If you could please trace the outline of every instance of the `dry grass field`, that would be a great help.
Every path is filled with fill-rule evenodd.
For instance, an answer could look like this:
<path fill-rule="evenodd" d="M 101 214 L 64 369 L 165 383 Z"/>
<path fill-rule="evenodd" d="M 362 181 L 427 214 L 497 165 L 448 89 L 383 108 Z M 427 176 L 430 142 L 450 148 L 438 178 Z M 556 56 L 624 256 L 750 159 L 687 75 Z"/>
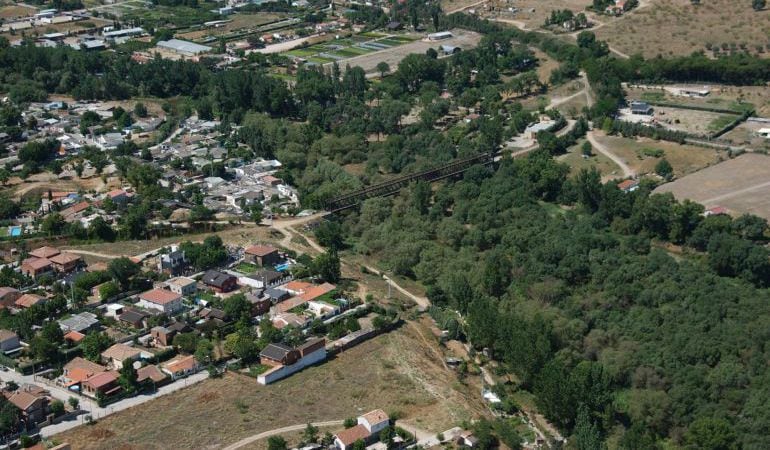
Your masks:
<path fill-rule="evenodd" d="M 623 175 L 622 170 L 611 160 L 597 151 L 593 152 L 593 156 L 586 158 L 582 157 L 581 146 L 585 140 L 581 140 L 578 144 L 570 148 L 566 154 L 557 157 L 558 161 L 569 165 L 570 169 L 570 175 L 574 176 L 579 173 L 582 169 L 589 169 L 594 166 L 604 178 L 615 175 Z"/>
<path fill-rule="evenodd" d="M 675 181 L 659 187 L 655 192 L 672 192 L 677 199 L 689 199 L 702 203 L 705 207 L 724 206 L 735 214 L 750 213 L 770 219 L 770 157 L 760 154 L 745 154 L 735 158 L 721 163 Z"/>
<path fill-rule="evenodd" d="M 228 17 L 229 22 L 219 27 L 193 31 L 185 33 L 181 33 L 176 36 L 178 39 L 191 40 L 195 40 L 209 36 L 220 36 L 238 30 L 243 30 L 252 29 L 263 24 L 280 19 L 283 15 L 271 13 L 259 13 L 257 14 L 236 14 Z"/>
<path fill-rule="evenodd" d="M 514 2 L 510 2 L 503 0 L 494 0 L 484 4 L 493 8 L 497 13 L 498 18 L 505 21 L 511 21 L 521 25 L 528 29 L 537 29 L 544 25 L 545 21 L 554 10 L 569 9 L 576 13 L 581 12 L 585 12 L 585 8 L 592 4 L 592 0 L 518 0 Z M 516 13 L 510 13 L 507 9 L 511 7 L 517 8 Z M 483 11 L 485 9 L 478 6 L 477 10 Z M 455 1 L 452 3 L 459 3 L 459 1 Z"/>
<path fill-rule="evenodd" d="M 74 449 L 97 449 L 144 450 L 174 448 L 219 448 L 255 434 L 280 427 L 316 421 L 340 420 L 376 408 L 400 415 L 403 421 L 422 429 L 439 432 L 461 421 L 485 413 L 476 386 L 469 387 L 459 383 L 454 373 L 444 368 L 442 354 L 426 326 L 411 321 L 395 331 L 358 345 L 321 365 L 307 369 L 287 379 L 269 386 L 261 386 L 253 379 L 239 375 L 229 374 L 220 379 L 211 379 L 137 407 L 113 415 L 92 426 L 83 426 L 57 436 L 57 440 L 71 442 Z M 259 443 L 246 448 L 263 448 Z"/>
<path fill-rule="evenodd" d="M 611 46 L 629 55 L 640 53 L 647 57 L 679 55 L 688 55 L 694 51 L 702 50 L 708 53 L 707 46 L 744 49 L 763 56 L 770 51 L 768 37 L 770 30 L 770 10 L 756 12 L 752 9 L 750 1 L 722 0 L 713 0 L 703 1 L 697 6 L 692 5 L 690 0 L 651 0 L 650 6 L 616 20 L 611 21 L 596 30 L 597 38 L 608 41 Z M 762 46 L 762 52 L 758 53 L 757 46 Z"/>
<path fill-rule="evenodd" d="M 5 19 L 14 19 L 27 17 L 32 16 L 38 11 L 31 7 L 10 3 L 3 3 L 3 6 L 0 6 L 0 18 Z"/>
<path fill-rule="evenodd" d="M 680 177 L 692 173 L 719 162 L 721 158 L 726 159 L 726 153 L 713 149 L 689 145 L 682 145 L 670 142 L 647 139 L 634 140 L 616 136 L 597 135 L 596 139 L 605 145 L 621 158 L 637 173 L 641 175 L 654 173 L 654 169 L 660 158 L 649 155 L 655 150 L 662 150 L 665 157 L 673 167 L 675 176 Z"/>

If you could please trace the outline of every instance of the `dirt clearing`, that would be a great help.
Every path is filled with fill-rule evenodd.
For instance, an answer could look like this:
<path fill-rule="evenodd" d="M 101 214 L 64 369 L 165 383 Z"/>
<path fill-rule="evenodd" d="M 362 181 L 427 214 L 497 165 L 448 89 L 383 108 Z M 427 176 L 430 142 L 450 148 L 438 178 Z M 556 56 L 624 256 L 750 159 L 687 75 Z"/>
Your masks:
<path fill-rule="evenodd" d="M 727 159 L 727 153 L 713 149 L 689 145 L 685 145 L 664 141 L 658 141 L 644 138 L 636 140 L 615 136 L 607 136 L 596 133 L 596 139 L 618 156 L 635 172 L 640 175 L 654 173 L 655 166 L 662 157 L 666 158 L 673 167 L 675 176 L 680 177 L 694 172 L 719 162 L 720 158 Z"/>
<path fill-rule="evenodd" d="M 718 48 L 722 51 L 748 51 L 763 57 L 769 53 L 767 36 L 770 32 L 770 10 L 754 11 L 750 1 L 720 0 L 709 0 L 693 6 L 689 0 L 652 0 L 651 5 L 613 21 L 596 30 L 597 38 L 606 41 L 613 47 L 629 55 L 640 53 L 647 58 L 659 56 L 688 55 L 695 51 L 702 50 L 711 55 L 710 48 Z"/>
<path fill-rule="evenodd" d="M 442 431 L 462 420 L 478 416 L 485 411 L 476 388 L 469 388 L 458 382 L 454 373 L 444 368 L 436 342 L 425 326 L 411 321 L 399 329 L 361 344 L 319 366 L 307 369 L 285 380 L 269 386 L 261 386 L 253 379 L 244 376 L 229 374 L 220 379 L 211 379 L 137 407 L 113 415 L 92 426 L 84 426 L 56 436 L 57 440 L 71 442 L 74 449 L 120 448 L 124 449 L 217 448 L 261 432 L 295 424 L 342 419 L 376 408 L 400 415 L 403 421 L 432 432 Z"/>
<path fill-rule="evenodd" d="M 727 208 L 733 213 L 751 213 L 765 218 L 770 219 L 770 157 L 760 154 L 745 154 L 734 159 L 726 161 L 657 188 L 655 192 L 672 192 L 677 199 L 689 199 L 703 204 L 707 208 L 718 206 L 723 206 Z"/>

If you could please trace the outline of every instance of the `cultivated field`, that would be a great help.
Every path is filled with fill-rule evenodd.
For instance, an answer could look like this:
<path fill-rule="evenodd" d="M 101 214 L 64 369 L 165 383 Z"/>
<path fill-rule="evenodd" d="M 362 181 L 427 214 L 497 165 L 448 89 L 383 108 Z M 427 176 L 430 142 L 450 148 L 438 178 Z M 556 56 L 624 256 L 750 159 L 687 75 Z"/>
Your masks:
<path fill-rule="evenodd" d="M 653 156 L 657 154 L 656 150 L 662 151 L 664 156 L 673 167 L 675 176 L 680 177 L 694 172 L 719 162 L 721 158 L 727 159 L 726 153 L 713 149 L 689 145 L 685 145 L 664 141 L 657 141 L 650 139 L 642 139 L 636 140 L 615 136 L 606 136 L 597 134 L 596 139 L 607 147 L 618 156 L 633 170 L 640 175 L 654 173 L 655 165 L 660 161 L 661 157 Z"/>
<path fill-rule="evenodd" d="M 690 199 L 703 204 L 707 208 L 718 206 L 724 206 L 734 213 L 751 213 L 765 218 L 770 219 L 770 157 L 759 154 L 745 154 L 734 159 L 726 161 L 670 183 L 661 186 L 654 192 L 671 192 L 679 199 Z"/>
<path fill-rule="evenodd" d="M 443 431 L 461 421 L 485 413 L 476 386 L 468 387 L 458 382 L 455 374 L 443 366 L 443 357 L 434 338 L 425 326 L 412 322 L 398 330 L 363 343 L 319 366 L 307 369 L 285 380 L 266 387 L 247 377 L 229 374 L 220 379 L 211 379 L 148 403 L 113 415 L 92 426 L 84 426 L 56 436 L 58 440 L 72 443 L 74 449 L 118 448 L 124 450 L 180 448 L 219 448 L 257 433 L 286 426 L 316 421 L 340 420 L 376 408 L 401 416 L 406 423 L 433 432 Z M 262 448 L 257 444 L 247 448 Z"/>
<path fill-rule="evenodd" d="M 285 55 L 301 58 L 316 64 L 325 64 L 348 59 L 381 51 L 390 50 L 419 39 L 420 35 L 392 35 L 370 32 L 344 38 L 331 40 L 288 51 Z"/>
<path fill-rule="evenodd" d="M 764 56 L 769 49 L 768 35 L 770 31 L 770 10 L 754 12 L 749 1 L 719 0 L 702 1 L 700 5 L 695 6 L 688 0 L 651 0 L 651 5 L 606 24 L 596 30 L 597 37 L 608 42 L 613 47 L 629 55 L 640 53 L 647 57 L 679 55 L 688 55 L 697 50 L 703 50 L 710 54 L 709 47 L 730 50 L 744 48 L 752 53 Z"/>
<path fill-rule="evenodd" d="M 481 35 L 477 33 L 469 31 L 454 29 L 452 38 L 439 41 L 432 42 L 421 40 L 359 56 L 352 57 L 344 60 L 344 64 L 363 68 L 366 73 L 375 73 L 377 64 L 384 61 L 393 69 L 397 67 L 400 61 L 409 54 L 416 53 L 424 54 L 430 48 L 436 49 L 444 45 L 458 46 L 464 49 L 468 49 L 476 47 L 481 39 Z"/>
<path fill-rule="evenodd" d="M 714 108 L 742 112 L 749 108 L 754 108 L 760 112 L 765 108 L 770 107 L 770 93 L 765 87 L 752 86 L 695 85 L 680 84 L 674 85 L 624 85 L 628 100 L 638 100 L 669 103 L 678 105 Z M 705 97 L 688 97 L 674 94 L 677 88 L 685 88 L 683 87 L 699 89 L 707 88 L 711 92 Z"/>

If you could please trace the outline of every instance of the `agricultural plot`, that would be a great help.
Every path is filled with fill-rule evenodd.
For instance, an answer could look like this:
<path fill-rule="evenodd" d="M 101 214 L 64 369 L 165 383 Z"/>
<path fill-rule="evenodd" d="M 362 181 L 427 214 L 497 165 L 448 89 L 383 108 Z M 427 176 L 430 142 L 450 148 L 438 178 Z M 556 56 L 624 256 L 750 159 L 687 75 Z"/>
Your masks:
<path fill-rule="evenodd" d="M 451 38 L 439 41 L 416 40 L 414 37 L 401 35 L 367 42 L 363 44 L 359 44 L 362 48 L 371 49 L 371 52 L 345 60 L 346 65 L 362 67 L 366 73 L 377 75 L 377 65 L 381 62 L 385 62 L 392 68 L 396 68 L 403 58 L 412 53 L 423 54 L 429 49 L 440 49 L 441 45 L 455 46 L 466 50 L 477 47 L 482 35 L 469 31 L 456 29 L 451 31 L 453 36 Z"/>
<path fill-rule="evenodd" d="M 402 36 L 386 35 L 378 33 L 365 33 L 363 34 L 312 45 L 308 47 L 300 48 L 291 50 L 285 53 L 286 55 L 305 59 L 309 62 L 317 64 L 324 64 L 356 57 L 379 51 L 388 49 L 406 44 L 413 41 L 418 38 L 409 36 Z"/>
<path fill-rule="evenodd" d="M 736 158 L 718 164 L 657 188 L 655 193 L 670 192 L 678 199 L 688 199 L 701 203 L 707 208 L 718 206 L 726 207 L 733 214 L 750 213 L 770 219 L 770 171 L 770 157 L 760 154 L 753 153 L 742 155 Z"/>

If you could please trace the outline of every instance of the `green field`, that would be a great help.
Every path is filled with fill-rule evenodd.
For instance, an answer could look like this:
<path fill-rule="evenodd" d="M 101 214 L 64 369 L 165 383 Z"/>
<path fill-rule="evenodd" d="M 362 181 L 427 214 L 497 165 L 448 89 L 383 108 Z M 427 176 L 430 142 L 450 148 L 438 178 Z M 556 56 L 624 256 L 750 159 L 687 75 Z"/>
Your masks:
<path fill-rule="evenodd" d="M 390 47 L 396 47 L 414 41 L 416 38 L 408 36 L 398 35 L 388 35 L 372 32 L 312 45 L 307 47 L 295 49 L 285 52 L 285 55 L 299 58 L 303 58 L 310 62 L 318 64 L 324 64 L 368 54 L 379 50 L 373 48 L 366 48 L 358 46 L 355 44 L 370 43 L 375 43 Z M 336 57 L 336 59 L 323 56 L 324 54 L 329 56 Z"/>

